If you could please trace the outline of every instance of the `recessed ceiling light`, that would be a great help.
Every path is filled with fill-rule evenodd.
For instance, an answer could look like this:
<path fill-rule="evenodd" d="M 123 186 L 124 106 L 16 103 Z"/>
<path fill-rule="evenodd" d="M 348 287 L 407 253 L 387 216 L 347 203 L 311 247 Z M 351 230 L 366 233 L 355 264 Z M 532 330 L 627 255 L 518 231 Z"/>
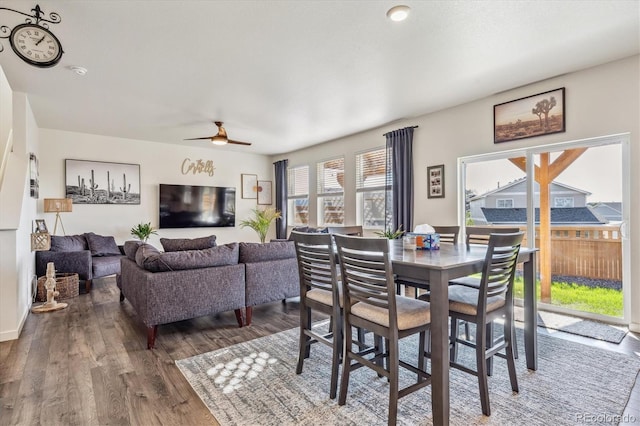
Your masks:
<path fill-rule="evenodd" d="M 84 76 L 87 72 L 88 71 L 86 68 L 78 66 L 71 66 L 70 69 L 80 76 Z"/>
<path fill-rule="evenodd" d="M 408 17 L 410 9 L 408 6 L 403 5 L 399 5 L 393 7 L 387 11 L 387 17 L 392 20 L 397 22 L 405 20 Z"/>

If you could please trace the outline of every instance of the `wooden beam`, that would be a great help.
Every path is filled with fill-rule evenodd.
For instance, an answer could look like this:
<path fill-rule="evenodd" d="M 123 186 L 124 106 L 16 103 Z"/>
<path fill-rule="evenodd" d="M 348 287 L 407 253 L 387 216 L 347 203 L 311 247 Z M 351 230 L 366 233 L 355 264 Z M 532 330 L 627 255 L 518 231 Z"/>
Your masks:
<path fill-rule="evenodd" d="M 549 173 L 550 166 L 549 161 L 550 154 L 547 152 L 540 154 L 540 172 L 539 176 L 540 198 L 540 223 L 539 227 L 540 255 L 540 266 L 541 298 L 542 301 L 550 301 L 551 297 L 551 247 L 550 192 L 550 183 L 551 181 Z"/>
<path fill-rule="evenodd" d="M 554 161 L 550 166 L 549 173 L 549 178 L 551 183 L 555 179 L 565 170 L 578 158 L 589 148 L 576 148 L 574 149 L 567 149 L 557 158 Z"/>
<path fill-rule="evenodd" d="M 517 157 L 513 158 L 509 158 L 509 161 L 513 163 L 517 167 L 525 173 L 527 173 L 526 166 L 526 158 L 524 157 Z M 539 180 L 539 176 L 540 170 L 539 172 L 540 167 L 536 165 L 534 166 L 535 170 L 534 174 L 535 173 L 534 177 L 535 181 L 539 183 L 538 178 Z"/>

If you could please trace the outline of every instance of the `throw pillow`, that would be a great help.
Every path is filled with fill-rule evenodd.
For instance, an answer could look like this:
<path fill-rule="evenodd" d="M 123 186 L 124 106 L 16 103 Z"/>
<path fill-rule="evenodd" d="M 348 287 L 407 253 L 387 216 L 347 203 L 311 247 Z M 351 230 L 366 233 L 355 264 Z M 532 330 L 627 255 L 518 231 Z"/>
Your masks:
<path fill-rule="evenodd" d="M 147 243 L 142 243 L 136 252 L 135 257 L 136 262 L 139 267 L 144 268 L 144 263 L 147 258 L 162 254 L 159 250 L 152 245 Z"/>
<path fill-rule="evenodd" d="M 175 239 L 161 238 L 160 241 L 165 252 L 170 252 L 190 250 L 199 250 L 211 248 L 216 246 L 216 235 L 211 235 L 211 236 L 189 239 Z"/>
<path fill-rule="evenodd" d="M 51 235 L 51 243 L 50 250 L 57 252 L 67 252 L 88 250 L 87 240 L 84 235 L 80 235 L 62 236 Z"/>
<path fill-rule="evenodd" d="M 137 252 L 139 248 L 143 243 L 142 241 L 136 240 L 128 240 L 130 241 L 125 241 L 123 249 L 124 249 L 125 254 L 130 260 L 135 261 L 135 257 Z"/>
<path fill-rule="evenodd" d="M 240 243 L 240 248 L 239 263 L 250 263 L 291 258 L 296 258 L 295 246 L 293 241 L 288 241 L 282 242 L 278 241 L 261 244 L 262 243 Z"/>
<path fill-rule="evenodd" d="M 93 256 L 100 256 L 121 255 L 120 249 L 118 247 L 113 236 L 103 236 L 92 233 L 84 233 L 85 237 L 92 255 Z"/>
<path fill-rule="evenodd" d="M 151 272 L 161 272 L 204 268 L 229 265 L 234 265 L 238 263 L 238 243 L 232 243 L 201 250 L 191 250 L 151 254 L 144 257 L 143 268 Z M 139 249 L 139 254 L 144 249 Z"/>

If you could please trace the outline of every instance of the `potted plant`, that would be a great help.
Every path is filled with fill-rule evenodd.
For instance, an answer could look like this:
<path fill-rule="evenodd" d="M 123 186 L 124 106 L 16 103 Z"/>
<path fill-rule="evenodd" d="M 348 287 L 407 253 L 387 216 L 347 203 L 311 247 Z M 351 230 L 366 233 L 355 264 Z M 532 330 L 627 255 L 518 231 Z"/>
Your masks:
<path fill-rule="evenodd" d="M 257 232 L 261 243 L 265 243 L 266 236 L 273 220 L 281 217 L 281 213 L 273 208 L 270 207 L 263 209 L 256 208 L 252 210 L 253 217 L 249 219 L 241 221 L 239 226 L 242 228 L 249 227 Z"/>
<path fill-rule="evenodd" d="M 400 237 L 405 233 L 402 229 L 402 225 L 400 225 L 395 231 L 390 228 L 386 229 L 383 231 L 377 231 L 374 233 L 380 237 L 386 238 L 390 240 L 392 240 L 396 239 Z"/>
<path fill-rule="evenodd" d="M 132 228 L 131 229 L 131 234 L 138 239 L 143 242 L 147 242 L 149 236 L 153 234 L 157 235 L 157 233 L 153 227 L 150 222 L 148 223 L 141 223 Z"/>

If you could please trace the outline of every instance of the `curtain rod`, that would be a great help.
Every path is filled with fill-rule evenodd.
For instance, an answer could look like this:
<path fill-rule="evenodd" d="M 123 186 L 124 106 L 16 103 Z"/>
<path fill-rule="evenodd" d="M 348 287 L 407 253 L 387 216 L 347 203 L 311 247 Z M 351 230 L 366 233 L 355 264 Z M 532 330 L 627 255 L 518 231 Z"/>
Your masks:
<path fill-rule="evenodd" d="M 404 128 L 417 128 L 420 126 L 416 125 L 414 126 L 408 126 Z M 388 133 L 383 134 L 383 136 L 387 136 L 389 133 L 394 132 L 392 131 L 390 132 L 386 132 Z"/>

